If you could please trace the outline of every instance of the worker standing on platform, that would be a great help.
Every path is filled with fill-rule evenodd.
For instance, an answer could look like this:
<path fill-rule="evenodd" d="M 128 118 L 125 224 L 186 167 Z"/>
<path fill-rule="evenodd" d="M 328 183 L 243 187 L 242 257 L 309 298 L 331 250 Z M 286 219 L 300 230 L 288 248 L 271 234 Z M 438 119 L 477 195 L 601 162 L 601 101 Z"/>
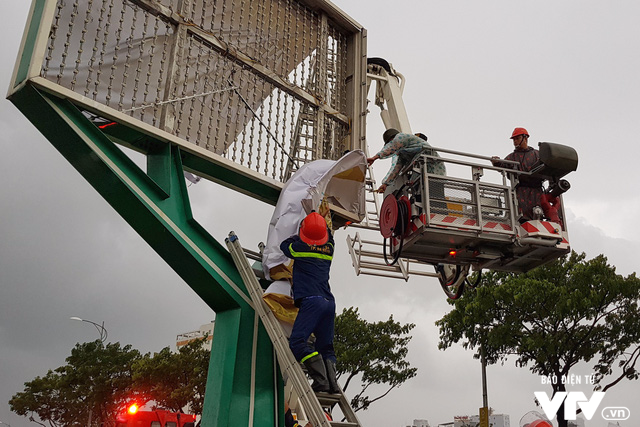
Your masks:
<path fill-rule="evenodd" d="M 519 177 L 519 181 L 516 187 L 516 196 L 518 200 L 518 212 L 521 217 L 521 221 L 537 219 L 533 208 L 541 206 L 541 197 L 543 193 L 542 184 L 542 180 L 523 176 Z M 528 146 L 529 132 L 524 128 L 520 127 L 516 127 L 512 133 L 511 139 L 514 145 L 514 151 L 505 157 L 505 160 L 515 161 L 519 163 L 518 170 L 525 172 L 531 171 L 535 166 L 539 165 L 540 161 L 538 150 Z M 514 168 L 514 165 L 505 163 L 499 161 L 499 157 L 493 155 L 492 160 L 493 165 L 508 168 Z"/>
<path fill-rule="evenodd" d="M 334 240 L 324 216 L 314 211 L 305 217 L 300 226 L 299 233 L 284 240 L 280 246 L 283 253 L 294 260 L 292 278 L 294 303 L 299 309 L 290 338 L 290 347 L 297 360 L 304 364 L 313 381 L 312 387 L 314 391 L 338 393 L 339 389 L 336 378 L 336 358 L 333 345 L 336 304 L 329 285 L 329 274 L 334 251 Z M 307 343 L 312 332 L 315 336 L 315 350 Z"/>
<path fill-rule="evenodd" d="M 376 154 L 372 157 L 367 159 L 368 164 L 371 165 L 378 159 L 383 159 L 393 156 L 391 168 L 383 180 L 382 184 L 375 192 L 383 193 L 389 184 L 393 183 L 401 170 L 411 162 L 419 153 L 425 153 L 434 156 L 439 156 L 427 141 L 427 137 L 422 134 L 412 134 L 402 133 L 395 129 L 391 128 L 385 131 L 383 135 L 383 139 L 385 143 L 384 147 Z M 444 164 L 440 161 L 429 159 L 427 162 L 427 171 L 434 174 L 445 175 L 446 171 Z"/>

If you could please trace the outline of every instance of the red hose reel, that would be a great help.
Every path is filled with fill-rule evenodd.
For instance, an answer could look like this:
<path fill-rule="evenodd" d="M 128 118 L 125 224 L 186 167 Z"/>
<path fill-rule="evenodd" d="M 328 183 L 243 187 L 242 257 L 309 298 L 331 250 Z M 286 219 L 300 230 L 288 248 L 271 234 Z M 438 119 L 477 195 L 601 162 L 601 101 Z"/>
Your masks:
<path fill-rule="evenodd" d="M 410 229 L 411 217 L 410 219 L 411 204 L 408 198 L 404 195 L 399 198 L 392 194 L 388 194 L 385 198 L 381 207 L 380 218 L 380 231 L 384 238 L 401 237 L 407 235 Z"/>

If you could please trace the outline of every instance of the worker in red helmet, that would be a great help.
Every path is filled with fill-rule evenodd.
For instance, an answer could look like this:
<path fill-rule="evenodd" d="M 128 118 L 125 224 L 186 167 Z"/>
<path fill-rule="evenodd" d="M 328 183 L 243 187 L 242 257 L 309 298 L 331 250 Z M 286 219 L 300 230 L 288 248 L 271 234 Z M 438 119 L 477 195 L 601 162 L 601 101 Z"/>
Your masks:
<path fill-rule="evenodd" d="M 303 219 L 298 234 L 285 239 L 280 246 L 283 253 L 293 260 L 292 283 L 294 303 L 299 309 L 289 340 L 290 347 L 297 360 L 304 364 L 313 381 L 312 387 L 314 391 L 336 393 L 340 391 L 336 378 L 336 358 L 333 344 L 335 315 L 336 306 L 334 297 L 331 292 L 329 281 L 329 274 L 334 251 L 334 240 L 324 216 L 313 211 Z M 315 348 L 307 343 L 312 332 L 315 336 Z"/>
<path fill-rule="evenodd" d="M 521 222 L 539 218 L 540 214 L 534 213 L 534 208 L 541 206 L 541 197 L 543 193 L 542 180 L 525 176 L 524 175 L 519 178 L 519 182 L 516 187 L 516 193 L 518 204 L 518 211 Z M 511 137 L 515 150 L 504 158 L 508 160 L 519 162 L 518 169 L 524 172 L 529 172 L 540 163 L 539 154 L 538 150 L 528 146 L 529 133 L 524 127 L 516 127 L 513 131 Z M 514 165 L 505 163 L 499 161 L 500 157 L 494 156 L 491 162 L 496 166 L 508 168 L 514 168 Z M 535 211 L 542 212 L 541 208 Z"/>
<path fill-rule="evenodd" d="M 410 164 L 417 155 L 421 153 L 426 153 L 433 156 L 438 156 L 438 154 L 427 141 L 427 137 L 423 133 L 412 134 L 402 133 L 395 129 L 389 128 L 383 134 L 383 140 L 385 144 L 381 150 L 372 157 L 367 159 L 368 164 L 371 165 L 377 160 L 392 157 L 392 164 L 380 187 L 375 192 L 383 193 L 386 190 L 387 186 L 394 182 L 402 168 Z M 427 172 L 443 175 L 446 175 L 446 169 L 442 161 L 432 159 L 428 159 L 427 164 Z"/>

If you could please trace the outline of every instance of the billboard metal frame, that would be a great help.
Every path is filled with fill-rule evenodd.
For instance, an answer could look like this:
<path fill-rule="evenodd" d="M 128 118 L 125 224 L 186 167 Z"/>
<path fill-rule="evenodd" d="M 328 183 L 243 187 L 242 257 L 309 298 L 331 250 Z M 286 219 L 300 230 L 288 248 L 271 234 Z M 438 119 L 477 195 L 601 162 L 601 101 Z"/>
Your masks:
<path fill-rule="evenodd" d="M 58 3 L 54 0 L 33 0 L 8 95 L 10 100 L 71 164 L 217 314 L 202 422 L 202 426 L 283 426 L 283 383 L 271 343 L 255 312 L 243 282 L 227 250 L 193 219 L 183 174 L 187 170 L 271 204 L 275 204 L 283 183 L 159 128 L 48 79 L 42 72 L 52 25 Z M 329 1 L 308 1 L 303 3 L 347 34 L 346 52 L 349 59 L 344 67 L 349 72 L 344 81 L 335 81 L 350 94 L 346 97 L 344 113 L 331 108 L 320 99 L 308 99 L 307 94 L 252 63 L 252 70 L 273 84 L 289 87 L 289 92 L 330 116 L 328 120 L 348 121 L 348 149 L 360 149 L 365 143 L 366 80 L 366 31 Z M 133 4 L 175 21 L 181 27 L 191 25 L 153 0 L 109 0 Z M 117 145 L 124 145 L 146 155 L 147 167 L 144 172 Z M 198 36 L 217 51 L 222 49 L 237 62 L 245 61 L 240 53 L 234 54 L 207 33 Z M 91 113 L 118 125 L 102 127 L 90 119 Z M 76 5 L 85 0 L 66 0 Z M 188 0 L 169 0 L 184 4 Z M 315 157 L 324 153 L 316 150 Z"/>
<path fill-rule="evenodd" d="M 57 0 L 33 0 L 28 23 L 9 92 L 9 96 L 27 82 L 43 91 L 68 100 L 78 107 L 118 123 L 121 129 L 103 129 L 105 133 L 115 142 L 146 154 L 146 146 L 167 144 L 179 146 L 186 157 L 184 164 L 186 170 L 271 204 L 275 204 L 280 190 L 288 176 L 273 177 L 232 160 L 227 156 L 211 151 L 168 130 L 163 118 L 163 126 L 156 126 L 135 118 L 123 108 L 115 108 L 57 83 L 50 78 L 44 77 L 43 64 L 46 60 L 52 23 L 56 18 Z M 215 35 L 201 29 L 155 0 L 116 0 L 134 5 L 169 22 L 181 31 L 188 32 L 190 38 L 197 39 L 239 66 L 258 76 L 267 83 L 316 110 L 318 114 L 312 143 L 314 155 L 299 159 L 304 162 L 322 158 L 340 157 L 342 150 L 330 152 L 322 149 L 323 135 L 320 123 L 328 118 L 344 125 L 348 132 L 343 149 L 362 149 L 366 141 L 366 30 L 328 1 L 300 1 L 320 14 L 324 26 L 329 19 L 333 26 L 346 34 L 345 75 L 344 81 L 338 82 L 347 95 L 343 111 L 336 110 L 318 93 L 293 84 Z"/>

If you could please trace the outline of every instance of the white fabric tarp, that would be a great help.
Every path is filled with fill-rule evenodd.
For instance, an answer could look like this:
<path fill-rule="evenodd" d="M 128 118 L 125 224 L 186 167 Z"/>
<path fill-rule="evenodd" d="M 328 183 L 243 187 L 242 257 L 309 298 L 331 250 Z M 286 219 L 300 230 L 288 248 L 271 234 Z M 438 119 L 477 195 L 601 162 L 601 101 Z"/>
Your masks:
<path fill-rule="evenodd" d="M 337 161 L 327 160 L 317 160 L 303 165 L 286 183 L 281 193 L 270 222 L 267 240 L 263 253 L 262 265 L 266 277 L 270 279 L 269 270 L 279 265 L 288 263 L 289 259 L 285 257 L 279 247 L 283 240 L 297 233 L 301 221 L 309 213 L 303 208 L 303 200 L 311 200 L 304 204 L 317 209 L 325 196 L 329 202 L 346 210 L 361 220 L 365 214 L 365 190 L 364 183 L 367 164 L 364 152 L 357 150 L 346 154 Z"/>

